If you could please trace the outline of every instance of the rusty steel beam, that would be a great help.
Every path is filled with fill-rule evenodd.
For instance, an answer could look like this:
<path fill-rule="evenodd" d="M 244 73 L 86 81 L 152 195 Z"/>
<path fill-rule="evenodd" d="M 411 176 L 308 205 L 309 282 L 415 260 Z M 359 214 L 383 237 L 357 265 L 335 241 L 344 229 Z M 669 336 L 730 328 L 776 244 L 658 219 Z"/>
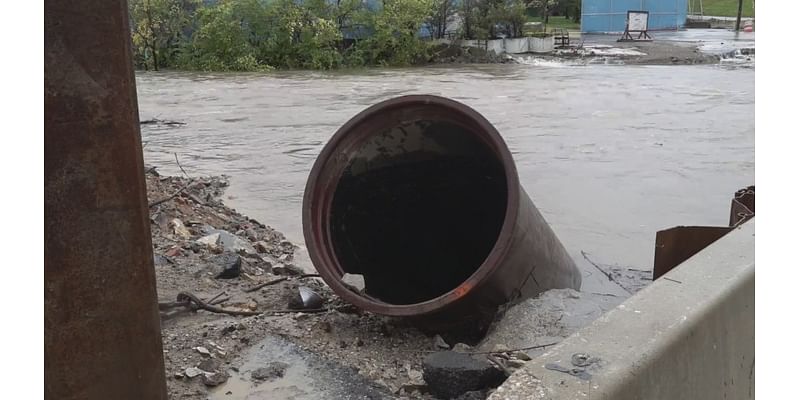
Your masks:
<path fill-rule="evenodd" d="M 46 1 L 45 20 L 45 398 L 54 400 L 89 399 L 167 399 L 144 175 L 127 8 L 125 0 Z"/>

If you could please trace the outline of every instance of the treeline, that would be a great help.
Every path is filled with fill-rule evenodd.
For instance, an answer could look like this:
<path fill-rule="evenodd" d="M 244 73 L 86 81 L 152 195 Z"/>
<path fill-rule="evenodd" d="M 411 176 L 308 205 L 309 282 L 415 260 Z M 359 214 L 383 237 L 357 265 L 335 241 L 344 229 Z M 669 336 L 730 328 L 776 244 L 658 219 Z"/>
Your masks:
<path fill-rule="evenodd" d="M 581 4 L 578 0 L 255 0 L 130 0 L 129 4 L 136 68 L 157 70 L 162 68 L 213 71 L 260 71 L 274 69 L 320 69 L 380 65 L 405 65 L 427 62 L 431 56 L 430 38 L 455 37 L 470 39 L 486 39 L 501 36 L 521 36 L 523 26 L 529 15 L 548 16 Z M 447 29 L 453 25 L 461 26 L 455 31 Z"/>

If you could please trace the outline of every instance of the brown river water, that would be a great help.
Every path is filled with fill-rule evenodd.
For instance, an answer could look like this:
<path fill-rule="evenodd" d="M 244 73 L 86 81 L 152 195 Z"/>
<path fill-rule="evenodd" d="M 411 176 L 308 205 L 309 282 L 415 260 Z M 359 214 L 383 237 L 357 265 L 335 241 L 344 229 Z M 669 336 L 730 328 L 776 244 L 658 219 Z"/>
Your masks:
<path fill-rule="evenodd" d="M 337 128 L 362 109 L 382 100 L 406 94 L 435 94 L 449 97 L 473 107 L 496 126 L 514 155 L 522 185 L 583 271 L 585 291 L 625 294 L 583 259 L 581 251 L 589 253 L 594 261 L 642 269 L 652 269 L 655 231 L 678 225 L 726 225 L 732 193 L 755 182 L 754 69 L 713 66 L 569 66 L 552 63 L 543 65 L 500 65 L 450 66 L 406 69 L 376 69 L 340 72 L 289 72 L 258 74 L 137 73 L 137 86 L 141 120 L 155 118 L 185 122 L 182 126 L 142 125 L 145 163 L 158 166 L 161 173 L 180 174 L 172 153 L 177 153 L 185 170 L 192 175 L 229 175 L 232 182 L 225 201 L 239 211 L 285 233 L 290 240 L 302 244 L 301 204 L 305 182 L 316 156 Z"/>

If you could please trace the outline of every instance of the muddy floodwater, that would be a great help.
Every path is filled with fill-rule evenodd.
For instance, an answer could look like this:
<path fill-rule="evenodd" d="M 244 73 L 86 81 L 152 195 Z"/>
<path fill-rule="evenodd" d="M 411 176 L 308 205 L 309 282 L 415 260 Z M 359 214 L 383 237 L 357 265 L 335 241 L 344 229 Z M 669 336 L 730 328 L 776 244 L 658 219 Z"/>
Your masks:
<path fill-rule="evenodd" d="M 495 125 L 513 153 L 522 185 L 583 271 L 585 291 L 624 294 L 582 258 L 581 251 L 588 253 L 594 261 L 643 269 L 652 269 L 655 231 L 677 225 L 727 225 L 731 196 L 738 189 L 754 183 L 754 69 L 719 66 L 569 66 L 552 63 L 545 65 L 487 65 L 401 69 L 378 69 L 328 73 L 308 72 L 240 74 L 138 73 L 137 86 L 141 119 L 178 120 L 186 125 L 143 125 L 142 130 L 146 162 L 166 174 L 180 174 L 172 153 L 177 153 L 185 170 L 191 175 L 230 175 L 231 183 L 226 204 L 285 233 L 290 240 L 302 244 L 301 206 L 305 181 L 316 157 L 336 129 L 358 112 L 379 101 L 406 94 L 435 94 L 449 97 L 473 107 Z"/>

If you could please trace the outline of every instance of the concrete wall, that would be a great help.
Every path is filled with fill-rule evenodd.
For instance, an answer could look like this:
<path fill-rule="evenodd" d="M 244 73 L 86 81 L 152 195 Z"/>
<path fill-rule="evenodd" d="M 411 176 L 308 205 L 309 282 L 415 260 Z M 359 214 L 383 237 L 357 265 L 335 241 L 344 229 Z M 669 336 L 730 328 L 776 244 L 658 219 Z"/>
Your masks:
<path fill-rule="evenodd" d="M 754 339 L 755 219 L 752 219 L 671 271 L 611 311 L 528 363 L 510 378 L 491 396 L 489 400 L 514 399 L 748 399 L 754 398 Z M 584 373 L 566 373 L 553 370 L 554 366 L 573 370 L 572 357 L 580 352 L 599 359 L 586 368 Z"/>
<path fill-rule="evenodd" d="M 449 41 L 445 39 L 438 39 L 433 43 L 458 43 L 462 46 L 469 47 L 479 47 L 484 48 L 488 51 L 493 51 L 497 54 L 501 54 L 505 53 L 516 54 L 528 53 L 532 52 L 537 53 L 548 53 L 554 51 L 554 37 L 543 38 L 526 37 L 524 38 L 498 39 L 485 41 L 471 40 Z"/>
<path fill-rule="evenodd" d="M 582 0 L 581 15 L 581 31 L 589 33 L 620 33 L 624 31 L 627 17 L 627 11 L 650 11 L 648 25 L 650 30 L 672 30 L 682 28 L 685 24 L 688 7 L 688 0 Z"/>

